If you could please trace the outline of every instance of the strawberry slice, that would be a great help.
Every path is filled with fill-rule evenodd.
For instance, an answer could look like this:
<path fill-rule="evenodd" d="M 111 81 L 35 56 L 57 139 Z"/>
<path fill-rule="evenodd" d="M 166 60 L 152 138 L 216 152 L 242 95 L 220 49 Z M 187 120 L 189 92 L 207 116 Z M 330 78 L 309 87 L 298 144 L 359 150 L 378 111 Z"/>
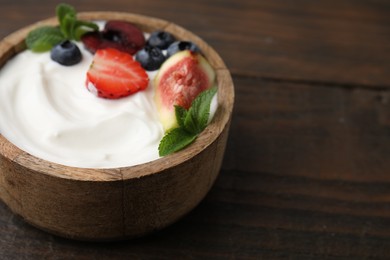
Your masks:
<path fill-rule="evenodd" d="M 88 90 L 100 97 L 111 99 L 116 99 L 124 97 L 145 89 L 148 86 L 149 78 L 146 72 L 137 61 L 136 62 L 130 54 L 118 50 L 116 49 L 109 48 L 105 49 L 101 49 L 96 52 L 92 63 L 87 73 L 86 85 Z"/>

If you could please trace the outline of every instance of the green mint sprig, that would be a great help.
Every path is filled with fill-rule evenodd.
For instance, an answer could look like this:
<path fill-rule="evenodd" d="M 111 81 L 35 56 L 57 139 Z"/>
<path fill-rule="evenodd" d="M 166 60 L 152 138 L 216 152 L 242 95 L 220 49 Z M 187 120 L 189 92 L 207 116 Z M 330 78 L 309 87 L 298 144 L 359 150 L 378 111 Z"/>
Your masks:
<path fill-rule="evenodd" d="M 45 52 L 51 50 L 51 48 L 65 40 L 74 40 L 79 41 L 82 35 L 89 31 L 99 30 L 98 26 L 94 23 L 86 21 L 78 20 L 76 11 L 73 7 L 67 4 L 62 3 L 56 6 L 56 12 L 57 18 L 59 22 L 59 26 L 46 26 L 40 27 L 30 32 L 26 38 L 25 42 L 28 48 L 34 52 Z"/>
<path fill-rule="evenodd" d="M 45 52 L 49 50 L 54 46 L 64 40 L 64 36 L 58 28 L 50 26 L 44 26 L 36 29 L 30 32 L 27 37 L 25 41 L 28 48 L 35 52 Z"/>
<path fill-rule="evenodd" d="M 180 106 L 175 106 L 175 113 L 177 122 L 179 126 L 167 132 L 160 142 L 159 147 L 159 155 L 164 156 L 181 150 L 193 142 L 203 130 L 207 127 L 210 111 L 210 107 L 212 99 L 217 92 L 217 88 L 213 87 L 200 93 L 196 99 L 192 102 L 191 107 L 187 110 Z"/>

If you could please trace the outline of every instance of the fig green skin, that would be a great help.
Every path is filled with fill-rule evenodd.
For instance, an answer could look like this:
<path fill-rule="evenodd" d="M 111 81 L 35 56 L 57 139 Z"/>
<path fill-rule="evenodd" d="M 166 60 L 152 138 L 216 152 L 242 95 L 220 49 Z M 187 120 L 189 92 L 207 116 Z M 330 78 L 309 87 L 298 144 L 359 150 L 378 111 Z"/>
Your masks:
<path fill-rule="evenodd" d="M 205 58 L 200 54 L 188 50 L 184 50 L 173 55 L 166 60 L 162 65 L 155 79 L 155 102 L 159 115 L 159 117 L 165 131 L 169 131 L 174 128 L 178 127 L 174 106 L 178 105 L 188 109 L 195 98 L 203 91 L 212 87 L 215 82 L 215 74 L 214 70 Z"/>

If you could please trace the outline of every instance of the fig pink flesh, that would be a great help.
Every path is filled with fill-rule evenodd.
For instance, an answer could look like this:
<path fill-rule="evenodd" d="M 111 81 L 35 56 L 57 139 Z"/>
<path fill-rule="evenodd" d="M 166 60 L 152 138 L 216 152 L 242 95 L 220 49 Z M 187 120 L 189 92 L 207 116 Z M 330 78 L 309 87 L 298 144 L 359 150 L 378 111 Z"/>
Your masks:
<path fill-rule="evenodd" d="M 179 105 L 187 109 L 190 107 L 191 103 L 199 93 L 210 87 L 209 81 L 205 72 L 199 67 L 199 63 L 197 59 L 191 56 L 190 56 L 183 59 L 167 70 L 165 74 L 161 77 L 158 91 L 160 92 L 162 103 L 165 107 L 173 109 L 174 105 Z"/>
<path fill-rule="evenodd" d="M 189 109 L 193 100 L 203 91 L 209 88 L 213 85 L 215 77 L 214 71 L 203 56 L 187 50 L 177 53 L 164 62 L 155 80 L 156 88 L 156 92 L 155 99 L 161 122 L 165 130 L 169 131 L 171 129 L 177 126 L 175 111 L 174 106 L 177 105 L 184 107 L 185 109 Z"/>

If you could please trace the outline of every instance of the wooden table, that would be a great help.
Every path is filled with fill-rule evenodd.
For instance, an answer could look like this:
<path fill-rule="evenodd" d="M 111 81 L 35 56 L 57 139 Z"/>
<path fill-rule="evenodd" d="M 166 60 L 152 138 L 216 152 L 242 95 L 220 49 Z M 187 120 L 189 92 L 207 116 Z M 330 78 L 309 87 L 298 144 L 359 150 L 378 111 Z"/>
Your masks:
<path fill-rule="evenodd" d="M 147 258 L 170 259 L 268 259 L 288 257 L 299 259 L 347 258 L 358 259 L 371 257 L 390 258 L 390 2 L 385 0 L 369 1 L 355 0 L 283 1 L 246 0 L 202 1 L 116 0 L 73 0 L 68 2 L 81 11 L 109 10 L 134 12 L 172 21 L 198 34 L 217 50 L 231 70 L 236 90 L 236 103 L 225 160 L 218 180 L 204 201 L 192 212 L 177 223 L 162 231 L 141 239 L 111 243 L 90 243 L 67 240 L 42 232 L 27 224 L 0 202 L 0 259 L 132 259 Z M 27 1 L 0 0 L 0 38 L 19 28 L 54 14 L 55 3 L 49 0 Z"/>

